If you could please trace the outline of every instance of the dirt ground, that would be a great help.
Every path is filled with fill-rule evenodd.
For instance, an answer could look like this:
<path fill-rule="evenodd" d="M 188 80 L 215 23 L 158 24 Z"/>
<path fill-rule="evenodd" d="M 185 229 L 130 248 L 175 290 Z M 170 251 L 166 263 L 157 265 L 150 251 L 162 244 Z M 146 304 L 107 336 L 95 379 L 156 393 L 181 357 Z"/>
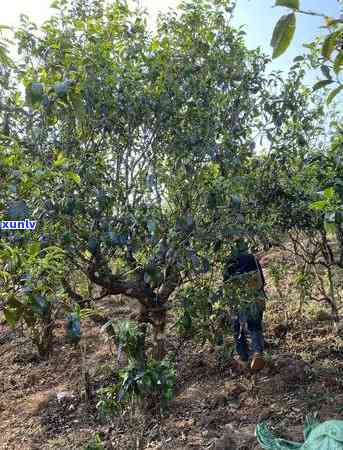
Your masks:
<path fill-rule="evenodd" d="M 174 398 L 163 418 L 153 410 L 144 415 L 136 408 L 129 408 L 106 424 L 100 421 L 95 408 L 95 400 L 86 398 L 111 379 L 111 374 L 116 367 L 116 356 L 97 326 L 87 320 L 83 329 L 82 348 L 74 348 L 65 342 L 62 322 L 56 332 L 53 357 L 48 361 L 39 361 L 28 338 L 16 333 L 0 340 L 0 450 L 51 449 L 84 449 L 97 432 L 105 449 L 131 450 L 152 449 L 194 450 L 213 449 L 219 450 L 260 449 L 253 434 L 256 424 L 264 419 L 278 435 L 301 441 L 304 417 L 307 413 L 317 411 L 321 420 L 343 417 L 343 338 L 333 331 L 331 322 L 314 320 L 309 313 L 295 319 L 291 312 L 287 329 L 279 329 L 287 307 L 271 292 L 265 317 L 266 358 L 267 367 L 258 373 L 241 373 L 233 361 L 223 363 L 220 352 L 206 345 L 200 346 L 172 335 L 168 342 L 168 349 L 176 352 L 177 384 Z M 129 311 L 119 304 L 114 310 L 114 317 L 125 317 Z M 0 327 L 0 337 L 12 331 L 2 323 Z M 89 383 L 85 383 L 85 371 L 90 373 Z M 61 400 L 57 394 L 67 392 Z"/>

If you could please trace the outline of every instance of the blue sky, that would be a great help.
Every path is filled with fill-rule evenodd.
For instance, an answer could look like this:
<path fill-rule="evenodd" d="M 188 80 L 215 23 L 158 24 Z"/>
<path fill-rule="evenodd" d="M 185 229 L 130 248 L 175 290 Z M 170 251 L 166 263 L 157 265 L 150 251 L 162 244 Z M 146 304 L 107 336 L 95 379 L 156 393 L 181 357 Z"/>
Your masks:
<path fill-rule="evenodd" d="M 266 54 L 271 55 L 270 41 L 273 29 L 280 16 L 288 12 L 288 9 L 279 7 L 273 8 L 274 0 L 238 0 L 234 22 L 235 26 L 245 25 L 247 46 L 254 49 L 259 45 Z M 309 16 L 298 15 L 298 23 L 295 37 L 290 47 L 286 53 L 271 63 L 270 70 L 287 70 L 291 65 L 294 57 L 304 52 L 303 43 L 312 41 L 320 32 L 319 27 L 323 24 L 321 18 Z M 28 15 L 39 24 L 46 20 L 52 12 L 49 8 L 51 0 L 11 0 L 6 2 L 6 8 L 3 8 L 0 14 L 0 24 L 14 25 L 18 23 L 19 14 L 24 13 Z M 339 15 L 340 9 L 338 0 L 300 0 L 301 9 L 317 11 L 335 17 Z M 179 2 L 178 0 L 140 0 L 141 5 L 149 9 L 152 24 L 158 11 L 167 11 L 169 7 L 175 8 Z M 310 74 L 306 77 L 308 82 L 312 82 L 315 78 L 315 74 Z"/>

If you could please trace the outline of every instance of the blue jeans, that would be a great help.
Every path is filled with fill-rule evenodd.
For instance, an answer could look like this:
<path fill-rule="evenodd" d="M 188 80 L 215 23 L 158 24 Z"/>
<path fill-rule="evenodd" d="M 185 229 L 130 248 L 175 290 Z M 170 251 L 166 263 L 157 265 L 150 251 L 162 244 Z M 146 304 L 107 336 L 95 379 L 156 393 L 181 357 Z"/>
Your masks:
<path fill-rule="evenodd" d="M 262 323 L 263 315 L 263 309 L 253 304 L 252 307 L 244 311 L 240 309 L 235 316 L 233 325 L 236 350 L 238 354 L 243 361 L 248 361 L 250 356 L 256 352 L 262 353 L 264 348 L 264 343 Z M 249 349 L 247 338 L 249 333 L 251 340 L 251 352 Z"/>

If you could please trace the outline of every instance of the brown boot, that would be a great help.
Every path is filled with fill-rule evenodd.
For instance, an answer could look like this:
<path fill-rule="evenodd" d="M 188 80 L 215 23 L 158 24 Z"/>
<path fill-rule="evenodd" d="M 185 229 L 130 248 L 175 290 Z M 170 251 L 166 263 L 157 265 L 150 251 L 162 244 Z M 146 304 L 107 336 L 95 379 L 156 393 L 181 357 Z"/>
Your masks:
<path fill-rule="evenodd" d="M 257 371 L 263 369 L 265 365 L 265 362 L 262 354 L 260 353 L 254 353 L 252 359 L 251 364 L 250 366 L 251 370 Z"/>

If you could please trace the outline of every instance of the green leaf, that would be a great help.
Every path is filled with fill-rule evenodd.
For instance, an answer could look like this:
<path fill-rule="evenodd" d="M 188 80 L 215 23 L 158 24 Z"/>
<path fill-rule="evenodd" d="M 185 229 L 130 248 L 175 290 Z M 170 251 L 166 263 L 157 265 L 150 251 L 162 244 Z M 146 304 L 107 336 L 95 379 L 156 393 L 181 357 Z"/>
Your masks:
<path fill-rule="evenodd" d="M 67 178 L 72 181 L 76 183 L 76 184 L 80 184 L 81 180 L 80 176 L 77 174 L 73 172 L 69 171 L 68 170 L 65 174 L 66 178 Z"/>
<path fill-rule="evenodd" d="M 35 242 L 31 244 L 30 244 L 28 248 L 28 251 L 29 255 L 34 257 L 38 255 L 40 251 L 40 244 L 39 242 Z"/>
<path fill-rule="evenodd" d="M 32 95 L 41 96 L 43 93 L 44 88 L 42 83 L 31 83 L 31 91 Z"/>
<path fill-rule="evenodd" d="M 322 80 L 318 82 L 313 86 L 313 91 L 316 91 L 325 87 L 328 85 L 333 83 L 335 81 L 331 80 Z"/>
<path fill-rule="evenodd" d="M 317 201 L 310 204 L 310 209 L 319 210 L 323 210 L 327 206 L 327 202 L 324 200 L 319 200 L 321 201 Z"/>
<path fill-rule="evenodd" d="M 333 187 L 329 187 L 331 188 L 326 188 L 324 191 L 324 195 L 325 199 L 329 200 L 333 198 L 335 194 L 335 191 Z"/>
<path fill-rule="evenodd" d="M 328 105 L 332 102 L 335 97 L 343 90 L 343 85 L 340 85 L 332 91 L 331 92 L 328 96 L 326 101 Z"/>
<path fill-rule="evenodd" d="M 304 57 L 300 55 L 296 57 L 295 57 L 293 61 L 294 62 L 300 62 L 304 61 Z"/>
<path fill-rule="evenodd" d="M 332 78 L 330 72 L 330 68 L 328 66 L 322 65 L 321 68 L 321 70 L 324 76 L 329 80 L 333 79 Z"/>
<path fill-rule="evenodd" d="M 8 51 L 4 46 L 0 44 L 0 62 L 9 66 L 13 67 L 14 65 L 13 61 L 8 57 Z"/>
<path fill-rule="evenodd" d="M 335 59 L 334 64 L 334 70 L 337 75 L 338 75 L 343 65 L 343 51 L 342 51 L 340 52 L 339 52 Z"/>
<path fill-rule="evenodd" d="M 27 86 L 26 91 L 26 101 L 29 106 L 33 106 L 42 101 L 44 94 L 44 86 L 42 83 L 32 82 Z"/>
<path fill-rule="evenodd" d="M 271 46 L 273 47 L 273 58 L 276 58 L 283 54 L 286 51 L 290 44 L 294 35 L 296 24 L 296 18 L 294 13 L 290 13 L 292 14 L 282 16 L 277 23 L 274 29 L 271 42 Z"/>
<path fill-rule="evenodd" d="M 6 322 L 11 326 L 14 327 L 19 320 L 20 320 L 21 314 L 17 309 L 7 308 L 4 309 L 4 314 Z"/>
<path fill-rule="evenodd" d="M 61 98 L 63 98 L 68 92 L 70 85 L 71 84 L 67 81 L 63 82 L 59 82 L 55 83 L 54 88 L 54 90 L 57 96 Z"/>
<path fill-rule="evenodd" d="M 53 2 L 52 2 L 50 6 L 50 8 L 55 9 L 59 9 L 59 2 L 57 0 Z"/>
<path fill-rule="evenodd" d="M 75 111 L 78 115 L 81 120 L 85 115 L 85 108 L 83 103 L 82 100 L 79 95 L 73 94 L 69 96 L 71 97 L 70 98 L 71 102 Z"/>
<path fill-rule="evenodd" d="M 65 159 L 63 152 L 59 152 L 61 153 L 58 153 L 57 158 L 54 162 L 55 163 L 53 163 L 55 167 L 59 167 L 63 165 L 66 161 L 66 157 Z"/>
<path fill-rule="evenodd" d="M 329 60 L 332 54 L 335 49 L 337 40 L 339 36 L 339 32 L 335 32 L 330 34 L 325 38 L 321 51 L 322 56 L 326 59 Z"/>
<path fill-rule="evenodd" d="M 293 9 L 297 9 L 297 11 L 300 7 L 299 0 L 276 0 L 275 6 L 282 6 L 287 7 Z"/>

